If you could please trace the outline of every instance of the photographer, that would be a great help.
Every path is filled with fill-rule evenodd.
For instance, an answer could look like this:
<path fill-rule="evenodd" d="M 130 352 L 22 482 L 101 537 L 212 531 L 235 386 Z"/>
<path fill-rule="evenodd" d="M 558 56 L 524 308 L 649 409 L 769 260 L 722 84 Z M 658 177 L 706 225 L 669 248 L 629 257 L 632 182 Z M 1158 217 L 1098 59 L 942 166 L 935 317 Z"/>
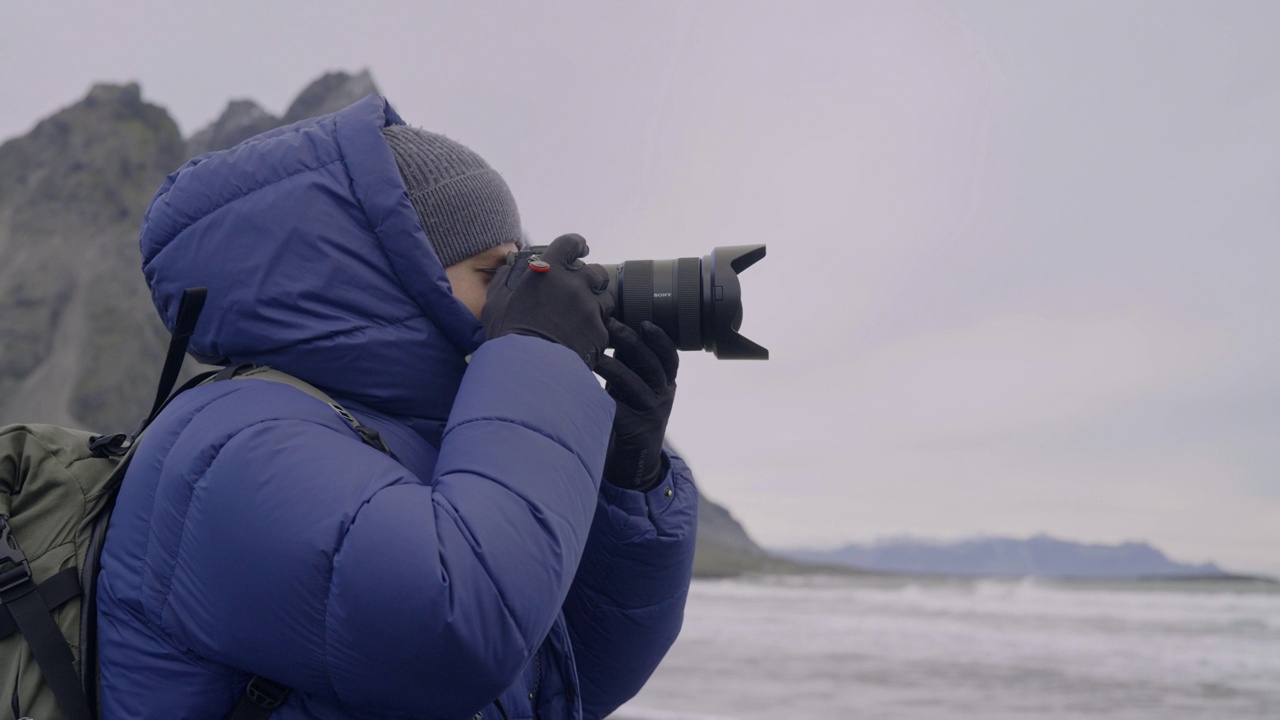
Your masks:
<path fill-rule="evenodd" d="M 637 333 L 612 319 L 606 272 L 582 261 L 587 245 L 579 236 L 562 236 L 539 257 L 515 256 L 523 238 L 515 203 L 502 178 L 472 151 L 442 136 L 406 127 L 385 100 L 372 95 L 340 112 L 266 133 L 225 151 L 193 159 L 166 180 L 147 211 L 141 235 L 144 272 L 160 315 L 171 325 L 184 288 L 204 286 L 209 299 L 191 342 L 192 354 L 206 363 L 270 366 L 316 386 L 383 439 L 390 454 L 362 439 L 335 409 L 287 384 L 250 377 L 204 384 L 177 396 L 143 436 L 113 513 L 98 586 L 103 718 L 220 718 L 254 700 L 248 683 L 284 698 L 271 718 L 598 718 L 638 692 L 678 634 L 692 566 L 697 498 L 688 466 L 661 447 L 678 370 L 675 345 L 652 324 Z"/>

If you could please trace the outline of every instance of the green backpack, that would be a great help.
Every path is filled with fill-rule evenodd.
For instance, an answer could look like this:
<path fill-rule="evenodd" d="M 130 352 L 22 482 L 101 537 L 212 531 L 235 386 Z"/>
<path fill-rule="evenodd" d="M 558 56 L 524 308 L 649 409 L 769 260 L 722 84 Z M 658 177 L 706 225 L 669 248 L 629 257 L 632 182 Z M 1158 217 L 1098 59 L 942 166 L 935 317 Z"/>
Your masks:
<path fill-rule="evenodd" d="M 375 430 L 362 426 L 352 415 L 318 389 L 278 371 L 243 364 L 197 375 L 173 393 L 190 338 L 207 295 L 203 287 L 184 292 L 152 410 L 133 435 L 101 435 L 49 425 L 19 424 L 0 427 L 0 718 L 8 708 L 14 719 L 55 720 L 93 720 L 99 713 L 95 590 L 101 554 L 112 509 L 138 439 L 171 398 L 201 383 L 244 376 L 289 384 L 328 404 L 368 444 L 388 454 L 389 450 Z M 289 689 L 262 677 L 253 677 L 227 720 L 264 720 L 288 697 Z"/>
<path fill-rule="evenodd" d="M 202 288 L 185 292 L 152 410 L 132 438 L 124 434 L 101 435 L 49 425 L 19 424 L 0 427 L 0 708 L 7 704 L 16 718 L 92 720 L 96 714 L 96 605 L 94 601 L 97 567 L 110 513 L 137 438 L 162 408 L 174 385 L 206 295 Z"/>

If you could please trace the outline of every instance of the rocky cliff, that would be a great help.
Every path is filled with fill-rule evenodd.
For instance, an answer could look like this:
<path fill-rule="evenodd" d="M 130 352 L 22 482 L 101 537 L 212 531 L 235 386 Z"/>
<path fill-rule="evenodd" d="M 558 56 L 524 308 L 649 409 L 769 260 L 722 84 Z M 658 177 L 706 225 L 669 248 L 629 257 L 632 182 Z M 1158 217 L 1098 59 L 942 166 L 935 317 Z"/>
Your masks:
<path fill-rule="evenodd" d="M 726 509 L 710 500 L 703 494 L 699 508 L 698 540 L 695 557 L 694 574 L 701 577 L 723 577 L 740 575 L 746 573 L 785 573 L 813 571 L 818 568 L 800 562 L 790 561 L 773 555 L 764 550 L 750 538 L 743 526 Z"/>
<path fill-rule="evenodd" d="M 184 140 L 165 109 L 143 101 L 138 84 L 94 86 L 85 98 L 39 123 L 28 135 L 0 144 L 0 253 L 7 260 L 0 264 L 0 423 L 45 422 L 111 432 L 132 431 L 149 408 L 168 337 L 154 310 L 140 270 L 137 237 L 144 210 L 165 176 L 192 156 L 229 147 L 272 128 L 339 109 L 378 90 L 369 73 L 327 73 L 303 90 L 281 118 L 273 116 L 251 100 L 233 100 L 217 120 Z M 723 507 L 703 501 L 697 561 L 698 574 L 721 575 L 771 568 L 778 563 L 758 547 Z"/>
<path fill-rule="evenodd" d="M 184 144 L 175 124 L 163 109 L 142 101 L 138 85 L 94 87 L 84 99 L 41 122 L 27 135 L 0 145 L 0 251 L 6 259 L 0 273 L 0 422 L 35 420 L 83 426 L 132 429 L 149 400 L 165 334 L 150 303 L 139 267 L 136 239 L 142 213 L 161 179 L 183 161 Z"/>
<path fill-rule="evenodd" d="M 84 99 L 42 121 L 28 135 L 0 144 L 0 250 L 6 259 L 0 273 L 0 422 L 47 422 L 105 430 L 132 430 L 149 407 L 168 336 L 155 314 L 140 269 L 137 234 L 145 208 L 166 175 L 194 154 L 228 147 L 255 134 L 302 117 L 336 110 L 377 89 L 368 74 L 329 73 L 305 88 L 284 118 L 275 118 L 248 101 L 233 101 L 218 120 L 185 141 L 165 109 L 143 101 L 138 84 L 95 86 Z"/>

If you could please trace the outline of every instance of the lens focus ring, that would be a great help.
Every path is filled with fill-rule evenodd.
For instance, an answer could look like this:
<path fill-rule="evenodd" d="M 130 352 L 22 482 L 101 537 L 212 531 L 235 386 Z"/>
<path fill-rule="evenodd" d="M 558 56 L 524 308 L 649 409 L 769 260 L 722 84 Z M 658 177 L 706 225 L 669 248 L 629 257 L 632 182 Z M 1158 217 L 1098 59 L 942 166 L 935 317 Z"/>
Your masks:
<path fill-rule="evenodd" d="M 627 325 L 638 328 L 643 321 L 653 321 L 653 260 L 633 260 L 625 263 L 625 278 L 621 288 L 622 296 L 623 320 Z"/>
<path fill-rule="evenodd" d="M 693 350 L 702 349 L 701 285 L 701 261 L 697 258 L 679 258 L 677 264 L 676 300 L 677 304 L 677 347 L 682 350 Z"/>

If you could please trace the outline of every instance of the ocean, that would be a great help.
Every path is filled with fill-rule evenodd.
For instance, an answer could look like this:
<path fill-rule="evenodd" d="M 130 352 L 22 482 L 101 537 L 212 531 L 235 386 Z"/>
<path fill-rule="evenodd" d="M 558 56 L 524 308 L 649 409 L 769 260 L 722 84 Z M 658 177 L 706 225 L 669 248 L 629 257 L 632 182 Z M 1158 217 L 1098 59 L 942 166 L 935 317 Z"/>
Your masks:
<path fill-rule="evenodd" d="M 643 691 L 611 717 L 617 720 L 743 720 L 789 718 L 864 718 L 893 720 L 1004 719 L 1025 718 L 1135 720 L 1280 718 L 1280 585 L 1238 580 L 1206 582 L 1083 582 L 1016 580 L 912 580 L 814 575 L 694 581 L 680 638 Z"/>

